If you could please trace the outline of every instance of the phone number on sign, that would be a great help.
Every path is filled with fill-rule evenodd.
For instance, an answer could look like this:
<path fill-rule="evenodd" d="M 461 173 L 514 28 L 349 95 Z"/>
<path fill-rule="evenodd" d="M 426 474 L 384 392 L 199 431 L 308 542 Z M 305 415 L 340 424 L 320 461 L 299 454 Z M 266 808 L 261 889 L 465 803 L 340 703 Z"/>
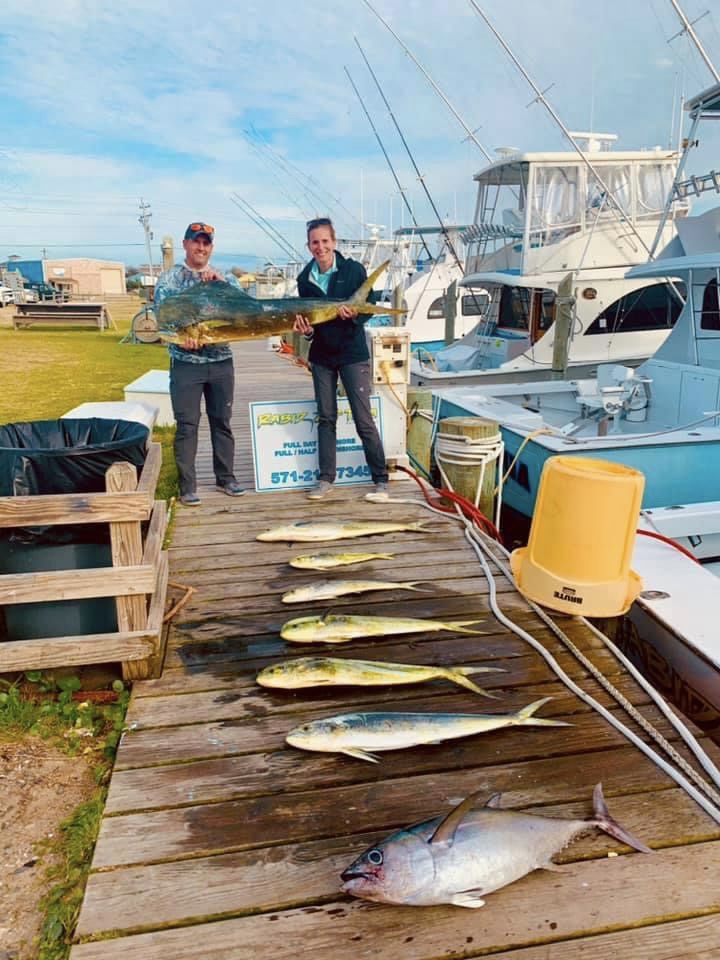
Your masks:
<path fill-rule="evenodd" d="M 284 484 L 293 483 L 302 484 L 316 482 L 319 478 L 319 471 L 307 469 L 303 471 L 276 471 L 271 474 L 271 480 L 272 484 Z M 352 467 L 347 467 L 339 466 L 336 471 L 338 480 L 367 477 L 370 475 L 369 467 L 365 464 Z"/>

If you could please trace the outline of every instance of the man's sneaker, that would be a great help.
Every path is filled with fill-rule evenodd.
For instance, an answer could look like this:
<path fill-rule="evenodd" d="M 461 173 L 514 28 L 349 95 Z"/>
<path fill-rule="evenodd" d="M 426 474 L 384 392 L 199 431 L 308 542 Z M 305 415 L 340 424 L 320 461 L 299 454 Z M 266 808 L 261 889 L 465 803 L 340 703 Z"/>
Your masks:
<path fill-rule="evenodd" d="M 216 488 L 227 495 L 235 497 L 243 495 L 246 492 L 237 481 L 233 480 L 225 484 L 217 484 Z"/>
<path fill-rule="evenodd" d="M 309 492 L 307 496 L 308 499 L 317 500 L 323 499 L 331 493 L 333 489 L 333 484 L 325 480 L 321 480 L 318 485 Z"/>
<path fill-rule="evenodd" d="M 180 495 L 179 499 L 182 504 L 189 506 L 196 506 L 201 504 L 201 500 L 197 493 L 192 491 Z"/>
<path fill-rule="evenodd" d="M 388 501 L 389 497 L 388 484 L 384 482 L 379 482 L 375 484 L 374 490 L 365 495 L 365 499 L 372 502 L 384 502 Z"/>

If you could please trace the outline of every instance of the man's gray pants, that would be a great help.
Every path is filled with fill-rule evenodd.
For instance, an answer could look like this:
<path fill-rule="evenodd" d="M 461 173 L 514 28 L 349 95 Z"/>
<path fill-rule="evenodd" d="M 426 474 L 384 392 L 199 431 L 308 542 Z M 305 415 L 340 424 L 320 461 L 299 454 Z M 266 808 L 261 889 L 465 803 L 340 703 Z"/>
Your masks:
<path fill-rule="evenodd" d="M 234 440 L 231 427 L 234 387 L 234 371 L 232 359 L 200 363 L 189 363 L 172 359 L 170 375 L 170 395 L 176 426 L 174 453 L 179 475 L 180 495 L 196 491 L 197 484 L 195 464 L 198 440 L 198 432 L 201 410 L 201 399 L 204 395 L 210 430 L 213 456 L 213 468 L 217 484 L 223 486 L 234 479 Z"/>

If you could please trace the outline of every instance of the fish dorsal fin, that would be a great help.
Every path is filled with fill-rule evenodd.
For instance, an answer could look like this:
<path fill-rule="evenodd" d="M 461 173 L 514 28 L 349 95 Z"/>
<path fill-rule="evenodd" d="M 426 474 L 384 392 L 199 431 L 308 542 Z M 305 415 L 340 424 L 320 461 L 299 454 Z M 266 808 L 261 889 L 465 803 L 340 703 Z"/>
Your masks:
<path fill-rule="evenodd" d="M 374 271 L 368 276 L 366 280 L 350 299 L 346 302 L 351 303 L 364 303 L 371 291 L 375 282 L 379 277 L 387 268 L 390 264 L 390 260 L 386 260 Z"/>
<path fill-rule="evenodd" d="M 450 846 L 453 842 L 455 833 L 462 820 L 469 811 L 476 803 L 483 791 L 478 791 L 468 796 L 455 807 L 440 823 L 428 841 L 429 844 L 444 843 Z"/>

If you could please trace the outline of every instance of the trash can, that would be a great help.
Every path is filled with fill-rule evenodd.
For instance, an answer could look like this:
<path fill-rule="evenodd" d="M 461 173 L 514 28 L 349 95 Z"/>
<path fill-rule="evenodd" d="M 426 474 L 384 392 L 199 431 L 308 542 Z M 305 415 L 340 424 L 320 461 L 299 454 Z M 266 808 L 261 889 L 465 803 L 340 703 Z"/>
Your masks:
<path fill-rule="evenodd" d="M 24 496 L 105 492 L 105 472 L 114 462 L 127 461 L 142 469 L 146 454 L 150 430 L 142 423 L 98 418 L 64 419 L 14 423 L 0 427 L 0 496 Z M 104 523 L 0 529 L 0 575 L 112 566 L 109 525 Z M 0 640 L 6 641 L 112 632 L 118 629 L 114 597 L 76 600 L 7 604 L 0 610 Z"/>

